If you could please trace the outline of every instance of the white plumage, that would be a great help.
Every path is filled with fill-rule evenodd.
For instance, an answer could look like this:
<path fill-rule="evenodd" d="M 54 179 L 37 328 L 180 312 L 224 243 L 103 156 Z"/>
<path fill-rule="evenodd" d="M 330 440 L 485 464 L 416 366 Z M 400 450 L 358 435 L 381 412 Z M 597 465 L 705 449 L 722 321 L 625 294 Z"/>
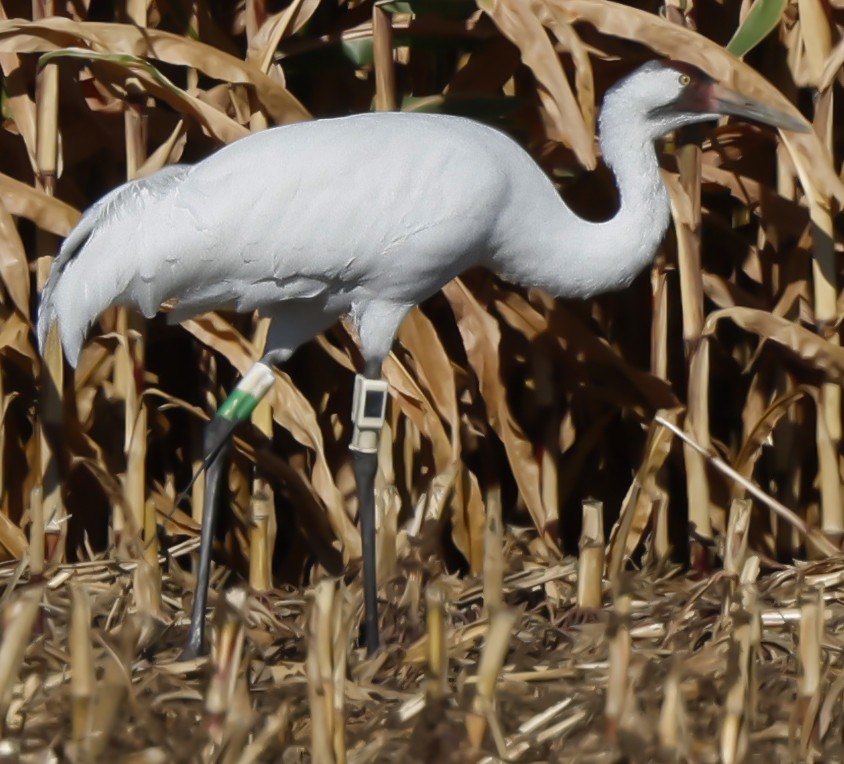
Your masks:
<path fill-rule="evenodd" d="M 503 133 L 460 117 L 382 112 L 280 127 L 242 139 L 192 167 L 174 166 L 116 189 L 92 207 L 63 244 L 42 297 L 38 326 L 42 349 L 50 325 L 57 320 L 67 359 L 74 366 L 92 322 L 110 305 L 132 305 L 151 317 L 164 301 L 175 301 L 174 320 L 219 307 L 261 311 L 273 318 L 264 364 L 279 363 L 348 310 L 357 324 L 369 382 L 375 378 L 406 312 L 470 266 L 483 265 L 509 279 L 563 296 L 582 297 L 625 287 L 650 262 L 669 222 L 669 205 L 653 142 L 669 130 L 729 113 L 752 117 L 786 129 L 803 130 L 804 123 L 729 91 L 687 64 L 647 63 L 607 93 L 599 125 L 603 160 L 616 173 L 621 207 L 612 219 L 598 224 L 582 220 L 563 203 L 552 184 L 525 151 Z M 363 534 L 367 645 L 373 651 L 378 645 L 373 490 L 375 449 L 370 438 L 354 442 Z M 186 655 L 201 653 L 217 489 L 206 491 L 198 584 Z M 223 475 L 213 458 L 238 418 L 246 417 L 235 392 L 212 420 L 205 443 L 211 486 Z M 383 413 L 383 391 L 370 386 L 371 397 L 355 424 L 372 432 Z M 271 371 L 258 365 L 263 391 L 272 380 Z M 245 393 L 254 393 L 252 380 L 241 381 Z"/>
<path fill-rule="evenodd" d="M 679 123 L 701 119 L 700 112 L 667 121 L 648 119 L 646 107 L 659 105 L 683 92 L 675 70 L 656 64 L 639 71 L 607 95 L 600 125 L 605 162 L 616 171 L 622 201 L 619 213 L 607 223 L 587 223 L 572 213 L 528 154 L 506 135 L 470 120 L 448 116 L 399 113 L 366 114 L 274 128 L 231 144 L 194 167 L 174 166 L 114 190 L 90 209 L 62 247 L 42 300 L 38 331 L 42 344 L 48 326 L 57 319 L 67 358 L 73 366 L 92 322 L 110 305 L 132 306 L 151 317 L 165 300 L 176 300 L 174 321 L 221 306 L 249 312 L 257 307 L 277 319 L 269 341 L 282 358 L 348 310 L 356 317 L 366 356 L 384 356 L 405 312 L 470 266 L 482 264 L 515 281 L 545 288 L 556 295 L 582 297 L 626 286 L 650 260 L 668 222 L 668 203 L 653 146 L 654 138 Z"/>

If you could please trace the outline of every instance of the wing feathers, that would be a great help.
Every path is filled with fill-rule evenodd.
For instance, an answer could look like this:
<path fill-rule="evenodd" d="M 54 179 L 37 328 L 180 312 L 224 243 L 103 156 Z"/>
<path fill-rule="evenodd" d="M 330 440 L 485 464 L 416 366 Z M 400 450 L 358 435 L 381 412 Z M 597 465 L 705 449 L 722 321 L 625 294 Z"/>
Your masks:
<path fill-rule="evenodd" d="M 133 275 L 137 273 L 139 260 L 133 240 L 137 233 L 136 221 L 141 212 L 153 202 L 162 200 L 175 190 L 192 168 L 184 165 L 171 165 L 148 177 L 128 182 L 110 192 L 89 209 L 61 246 L 41 296 L 38 318 L 38 340 L 42 353 L 50 326 L 58 320 L 61 339 L 68 361 L 75 367 L 83 343 L 90 327 L 103 310 L 119 302 Z M 154 314 L 161 303 L 151 284 L 140 306 L 146 315 Z"/>

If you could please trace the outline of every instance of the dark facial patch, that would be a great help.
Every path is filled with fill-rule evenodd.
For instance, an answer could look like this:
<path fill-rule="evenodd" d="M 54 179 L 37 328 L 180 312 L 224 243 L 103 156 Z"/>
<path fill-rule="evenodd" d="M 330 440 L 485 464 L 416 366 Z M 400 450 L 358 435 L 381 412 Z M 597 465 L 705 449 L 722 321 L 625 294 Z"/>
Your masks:
<path fill-rule="evenodd" d="M 649 112 L 649 117 L 656 118 L 666 115 L 680 112 L 705 113 L 713 110 L 711 106 L 711 85 L 715 83 L 714 79 L 697 67 L 684 61 L 667 60 L 660 62 L 662 68 L 675 71 L 678 76 L 687 75 L 690 79 L 689 84 L 685 86 L 675 99 L 654 109 Z"/>

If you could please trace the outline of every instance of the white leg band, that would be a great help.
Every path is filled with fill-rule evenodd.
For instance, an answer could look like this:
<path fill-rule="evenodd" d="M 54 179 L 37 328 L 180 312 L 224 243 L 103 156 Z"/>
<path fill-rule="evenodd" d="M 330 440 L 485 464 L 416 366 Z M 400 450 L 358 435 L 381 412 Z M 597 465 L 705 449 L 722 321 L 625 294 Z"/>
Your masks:
<path fill-rule="evenodd" d="M 377 453 L 379 436 L 385 421 L 387 394 L 387 383 L 382 380 L 371 379 L 356 374 L 352 411 L 352 420 L 354 428 L 350 449 L 363 453 Z"/>

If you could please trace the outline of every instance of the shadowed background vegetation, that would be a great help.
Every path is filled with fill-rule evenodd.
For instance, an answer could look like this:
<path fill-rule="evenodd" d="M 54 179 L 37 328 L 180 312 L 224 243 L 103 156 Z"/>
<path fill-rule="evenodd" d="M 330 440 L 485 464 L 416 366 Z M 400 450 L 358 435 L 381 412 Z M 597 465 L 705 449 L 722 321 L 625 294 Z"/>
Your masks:
<path fill-rule="evenodd" d="M 3 76 L 0 146 L 0 550 L 10 583 L 99 570 L 134 583 L 132 610 L 171 627 L 190 592 L 189 555 L 196 545 L 203 481 L 176 502 L 199 465 L 201 427 L 242 373 L 262 354 L 268 326 L 261 317 L 214 313 L 174 326 L 112 309 L 97 324 L 74 373 L 64 364 L 54 335 L 42 360 L 33 341 L 39 294 L 58 246 L 85 208 L 119 184 L 175 162 L 196 162 L 226 143 L 269 126 L 371 110 L 397 109 L 460 114 L 494 125 L 524 145 L 579 214 L 596 221 L 613 215 L 618 198 L 595 141 L 596 113 L 605 89 L 643 62 L 659 55 L 693 63 L 726 84 L 781 109 L 799 108 L 816 130 L 784 138 L 752 124 L 729 122 L 668 137 L 661 152 L 675 220 L 654 263 L 628 290 L 586 302 L 555 301 L 482 272 L 470 272 L 411 313 L 384 368 L 392 399 L 378 467 L 379 576 L 395 609 L 386 616 L 387 640 L 418 638 L 421 583 L 442 574 L 518 573 L 540 564 L 559 573 L 556 595 L 545 580 L 512 586 L 532 608 L 542 594 L 558 609 L 574 603 L 574 577 L 562 555 L 607 534 L 605 584 L 618 594 L 627 558 L 659 575 L 679 564 L 698 574 L 723 564 L 737 577 L 749 551 L 768 566 L 828 555 L 844 531 L 841 483 L 841 349 L 837 211 L 843 197 L 835 93 L 844 59 L 838 6 L 819 1 L 618 5 L 600 0 L 414 0 L 410 2 L 228 1 L 0 2 L 0 66 Z M 339 574 L 360 555 L 348 445 L 352 379 L 360 360 L 350 328 L 342 324 L 300 349 L 279 374 L 273 394 L 241 432 L 229 479 L 231 502 L 216 557 L 259 592 Z M 276 613 L 262 643 L 252 613 L 253 643 L 275 645 L 281 632 L 302 633 L 304 615 L 287 627 Z M 146 649 L 179 636 L 145 623 L 139 643 Z M 454 599 L 474 613 L 457 578 L 448 578 Z M 796 582 L 781 596 L 796 607 L 802 591 Z M 353 615 L 359 607 L 357 581 L 347 591 Z M 676 425 L 692 441 L 685 444 L 658 421 Z M 408 141 L 402 161 L 412 162 L 417 147 Z M 607 710 L 614 747 L 618 719 Z M 356 192 L 337 186 L 337 204 Z M 508 528 L 501 548 L 499 515 Z"/>

